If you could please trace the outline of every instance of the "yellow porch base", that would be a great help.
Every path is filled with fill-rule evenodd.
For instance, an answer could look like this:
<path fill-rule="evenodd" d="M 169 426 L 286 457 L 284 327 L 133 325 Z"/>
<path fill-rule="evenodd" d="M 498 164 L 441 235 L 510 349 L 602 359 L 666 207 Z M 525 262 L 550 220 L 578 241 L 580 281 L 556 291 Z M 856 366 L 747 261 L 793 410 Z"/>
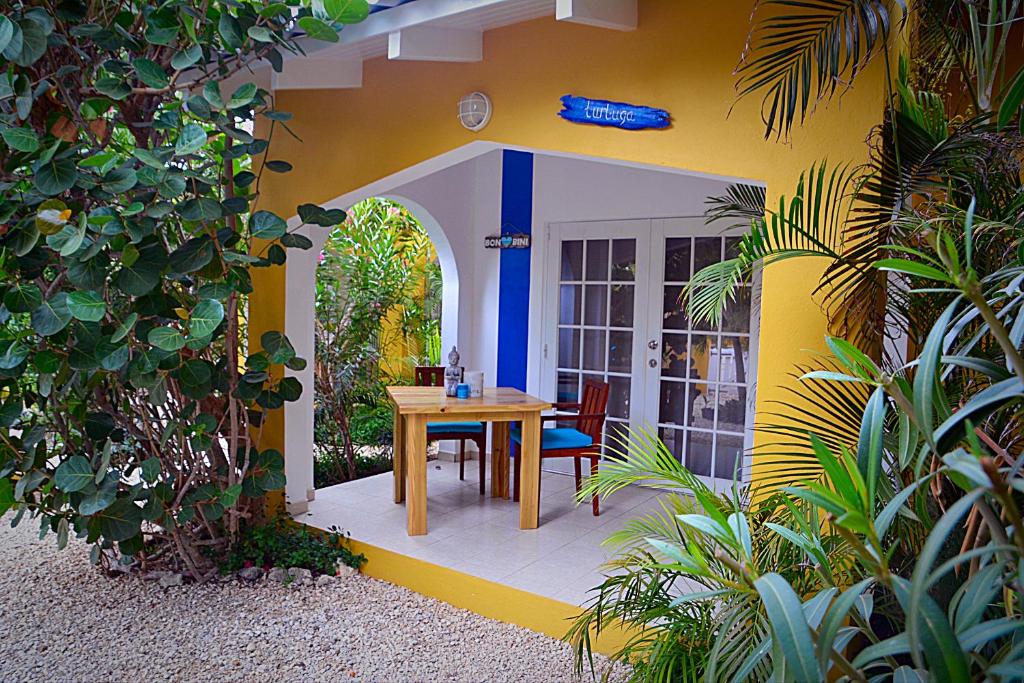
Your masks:
<path fill-rule="evenodd" d="M 400 585 L 422 594 L 489 618 L 516 625 L 559 639 L 569 630 L 573 618 L 581 612 L 582 608 L 477 577 L 452 569 L 407 556 L 352 539 L 351 549 L 366 556 L 367 560 L 361 571 L 368 576 Z M 623 628 L 605 628 L 600 637 L 592 640 L 594 651 L 606 655 L 614 654 L 626 643 L 627 633 Z"/>

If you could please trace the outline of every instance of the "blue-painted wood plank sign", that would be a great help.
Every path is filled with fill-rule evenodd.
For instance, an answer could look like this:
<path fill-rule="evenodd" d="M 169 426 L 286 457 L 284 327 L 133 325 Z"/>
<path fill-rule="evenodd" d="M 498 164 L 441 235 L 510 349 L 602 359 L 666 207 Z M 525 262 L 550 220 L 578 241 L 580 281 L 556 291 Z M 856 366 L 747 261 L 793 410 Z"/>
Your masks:
<path fill-rule="evenodd" d="M 563 108 L 559 113 L 560 117 L 572 122 L 614 127 L 628 130 L 657 129 L 668 128 L 671 124 L 671 116 L 668 111 L 651 107 L 626 103 L 580 97 L 568 94 L 561 97 Z"/>

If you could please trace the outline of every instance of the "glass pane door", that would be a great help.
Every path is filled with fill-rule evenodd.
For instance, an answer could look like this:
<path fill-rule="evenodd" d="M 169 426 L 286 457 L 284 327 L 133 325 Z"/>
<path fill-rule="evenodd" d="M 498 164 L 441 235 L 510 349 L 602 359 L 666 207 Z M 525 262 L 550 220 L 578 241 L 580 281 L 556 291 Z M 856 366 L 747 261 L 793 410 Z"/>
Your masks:
<path fill-rule="evenodd" d="M 627 426 L 637 418 L 635 407 L 644 394 L 635 379 L 642 378 L 643 313 L 638 314 L 638 271 L 644 271 L 648 250 L 649 221 L 615 221 L 562 224 L 557 231 L 558 239 L 552 243 L 557 252 L 557 322 L 554 365 L 556 401 L 573 403 L 581 400 L 583 384 L 588 378 L 607 382 L 610 388 L 604 443 L 617 444 L 616 438 L 625 438 Z M 641 283 L 645 292 L 647 284 L 645 278 Z"/>
<path fill-rule="evenodd" d="M 652 282 L 652 317 L 649 371 L 656 376 L 648 384 L 655 389 L 646 401 L 651 421 L 657 420 L 658 435 L 673 455 L 694 473 L 713 480 L 731 482 L 736 474 L 742 475 L 752 410 L 751 323 L 751 285 L 743 285 L 718 325 L 694 322 L 687 317 L 681 295 L 693 274 L 708 265 L 733 256 L 739 240 L 735 237 L 687 235 L 686 227 L 701 229 L 679 220 L 655 221 L 664 228 L 663 236 L 655 236 L 654 245 L 664 245 L 657 269 L 663 275 L 660 282 Z"/>

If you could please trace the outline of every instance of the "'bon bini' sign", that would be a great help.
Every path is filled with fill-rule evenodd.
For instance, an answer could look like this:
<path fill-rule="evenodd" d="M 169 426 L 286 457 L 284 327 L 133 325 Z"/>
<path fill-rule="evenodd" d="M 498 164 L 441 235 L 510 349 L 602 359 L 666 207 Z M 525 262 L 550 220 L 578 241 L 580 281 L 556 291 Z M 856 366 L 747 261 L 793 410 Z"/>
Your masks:
<path fill-rule="evenodd" d="M 501 235 L 494 235 L 485 237 L 485 248 L 508 249 L 528 249 L 530 246 L 530 235 L 522 233 L 506 233 Z"/>
<path fill-rule="evenodd" d="M 671 115 L 665 110 L 639 105 L 603 100 L 590 99 L 571 95 L 565 95 L 560 98 L 564 108 L 558 113 L 562 118 L 572 122 L 615 127 L 628 130 L 661 129 L 671 126 Z"/>

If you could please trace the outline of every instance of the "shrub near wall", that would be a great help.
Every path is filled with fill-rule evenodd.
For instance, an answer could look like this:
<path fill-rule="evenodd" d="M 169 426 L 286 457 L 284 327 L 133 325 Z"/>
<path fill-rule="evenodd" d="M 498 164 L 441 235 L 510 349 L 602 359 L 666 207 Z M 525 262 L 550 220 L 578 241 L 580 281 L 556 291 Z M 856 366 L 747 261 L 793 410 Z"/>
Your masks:
<path fill-rule="evenodd" d="M 70 2 L 6 3 L 0 21 L 0 321 L 0 514 L 14 507 L 14 524 L 35 517 L 43 533 L 53 531 L 62 547 L 73 534 L 93 545 L 95 559 L 115 557 L 172 565 L 200 579 L 213 575 L 215 557 L 233 545 L 244 522 L 260 512 L 264 494 L 284 487 L 282 454 L 260 447 L 261 415 L 297 398 L 303 388 L 281 370 L 305 365 L 281 332 L 266 332 L 257 348 L 247 348 L 242 328 L 251 269 L 283 265 L 287 248 L 309 248 L 309 239 L 287 231 L 284 218 L 257 207 L 261 177 L 289 171 L 289 164 L 267 153 L 271 137 L 287 133 L 287 113 L 275 110 L 269 93 L 249 82 L 225 90 L 220 81 L 261 58 L 280 71 L 284 53 L 298 51 L 295 34 L 336 42 L 338 27 L 368 15 L 366 0 L 324 0 L 315 10 L 295 2 Z M 297 209 L 304 223 L 334 226 L 344 215 L 307 204 Z M 266 139 L 251 134 L 257 117 L 269 125 Z"/>

